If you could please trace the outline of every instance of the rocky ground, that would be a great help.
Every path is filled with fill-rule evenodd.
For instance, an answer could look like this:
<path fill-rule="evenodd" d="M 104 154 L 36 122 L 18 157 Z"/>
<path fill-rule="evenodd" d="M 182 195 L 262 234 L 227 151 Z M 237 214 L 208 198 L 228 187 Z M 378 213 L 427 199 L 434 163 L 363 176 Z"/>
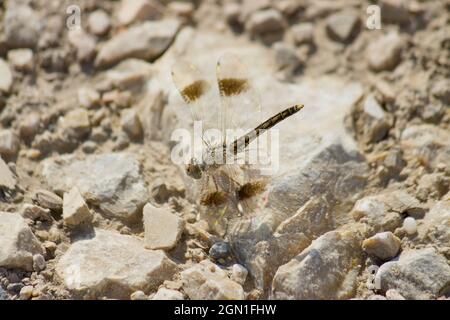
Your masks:
<path fill-rule="evenodd" d="M 450 3 L 446 1 L 378 1 L 378 7 L 369 7 L 374 1 L 322 1 L 294 0 L 159 2 L 155 0 L 79 1 L 13 0 L 0 2 L 0 299 L 262 299 L 448 299 L 450 290 Z M 264 118 L 295 102 L 306 105 L 300 113 L 279 125 L 281 146 L 280 172 L 272 177 L 266 192 L 267 204 L 254 218 L 242 221 L 242 226 L 224 243 L 200 208 L 190 181 L 170 159 L 170 133 L 176 128 L 189 125 L 190 119 L 171 81 L 170 68 L 180 56 L 197 64 L 214 79 L 215 61 L 226 51 L 236 52 L 246 63 L 261 94 Z M 374 28 L 373 11 L 381 9 L 381 29 Z M 75 29 L 77 7 L 81 12 L 80 29 Z"/>

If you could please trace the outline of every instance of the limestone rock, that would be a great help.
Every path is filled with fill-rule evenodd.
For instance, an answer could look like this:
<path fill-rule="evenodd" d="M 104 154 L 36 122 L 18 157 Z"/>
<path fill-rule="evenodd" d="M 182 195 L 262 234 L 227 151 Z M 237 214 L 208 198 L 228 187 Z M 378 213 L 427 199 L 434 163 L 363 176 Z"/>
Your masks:
<path fill-rule="evenodd" d="M 361 24 L 358 16 L 356 12 L 352 10 L 344 10 L 328 17 L 327 22 L 327 30 L 330 36 L 334 40 L 339 41 L 344 43 L 349 41 L 357 35 Z"/>
<path fill-rule="evenodd" d="M 0 130 L 0 156 L 6 159 L 11 158 L 16 156 L 19 150 L 20 146 L 20 142 L 18 138 L 15 133 L 11 130 L 9 129 L 2 129 L 4 130 Z"/>
<path fill-rule="evenodd" d="M 164 7 L 156 0 L 121 0 L 121 6 L 119 7 L 118 16 L 119 23 L 123 25 L 127 25 L 131 23 L 146 20 L 155 20 L 161 17 L 162 13 L 163 15 Z"/>
<path fill-rule="evenodd" d="M 161 287 L 152 298 L 151 300 L 184 300 L 184 297 L 182 293 L 178 291 Z"/>
<path fill-rule="evenodd" d="M 3 24 L 6 42 L 9 48 L 34 48 L 39 40 L 42 27 L 41 19 L 37 13 L 30 7 L 26 5 L 10 3 L 5 13 Z"/>
<path fill-rule="evenodd" d="M 64 281 L 67 288 L 82 298 L 98 298 L 104 296 L 109 298 L 128 299 L 133 292 L 140 290 L 145 292 L 154 289 L 165 280 L 171 278 L 176 271 L 176 265 L 166 256 L 164 252 L 145 249 L 142 241 L 132 236 L 122 235 L 114 232 L 95 229 L 95 238 L 78 241 L 71 245 L 67 251 L 57 263 L 56 272 Z"/>
<path fill-rule="evenodd" d="M 16 186 L 17 181 L 15 177 L 11 171 L 8 166 L 3 160 L 0 156 L 0 190 L 5 189 L 14 190 Z"/>
<path fill-rule="evenodd" d="M 7 56 L 10 63 L 14 68 L 20 71 L 26 71 L 28 72 L 34 69 L 34 58 L 33 51 L 30 49 L 25 48 L 23 49 L 17 49 L 9 50 Z"/>
<path fill-rule="evenodd" d="M 63 219 L 65 224 L 72 227 L 78 226 L 82 223 L 91 219 L 92 215 L 77 187 L 73 187 L 70 191 L 64 194 L 63 203 Z"/>
<path fill-rule="evenodd" d="M 109 30 L 111 24 L 109 16 L 106 12 L 100 9 L 98 9 L 89 14 L 88 20 L 88 24 L 90 32 L 94 34 L 94 35 L 101 36 L 105 35 Z"/>
<path fill-rule="evenodd" d="M 400 248 L 401 244 L 400 240 L 391 232 L 381 232 L 383 233 L 378 233 L 371 237 L 363 241 L 362 247 L 367 253 L 385 261 L 389 260 L 396 256 Z"/>
<path fill-rule="evenodd" d="M 373 42 L 368 46 L 367 51 L 367 57 L 369 66 L 372 70 L 377 71 L 391 70 L 395 68 L 400 61 L 401 57 L 401 50 L 403 49 L 404 45 L 403 39 L 396 33 L 390 33 Z"/>

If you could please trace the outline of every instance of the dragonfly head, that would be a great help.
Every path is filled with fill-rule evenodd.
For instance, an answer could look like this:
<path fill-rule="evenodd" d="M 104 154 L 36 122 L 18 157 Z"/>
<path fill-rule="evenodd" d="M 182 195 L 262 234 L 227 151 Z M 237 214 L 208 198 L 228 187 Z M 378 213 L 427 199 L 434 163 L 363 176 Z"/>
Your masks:
<path fill-rule="evenodd" d="M 199 164 L 198 164 L 193 161 L 191 161 L 186 167 L 186 174 L 194 179 L 200 179 L 202 175 L 202 171 Z"/>

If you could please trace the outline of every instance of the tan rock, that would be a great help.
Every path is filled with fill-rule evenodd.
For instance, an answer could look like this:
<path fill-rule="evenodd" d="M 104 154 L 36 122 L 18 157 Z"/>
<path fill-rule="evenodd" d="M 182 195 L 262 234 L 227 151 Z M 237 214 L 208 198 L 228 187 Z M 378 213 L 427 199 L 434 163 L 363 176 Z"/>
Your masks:
<path fill-rule="evenodd" d="M 137 21 L 150 20 L 154 20 L 159 18 L 163 15 L 164 7 L 156 0 L 122 0 L 119 9 L 118 13 L 118 17 L 119 23 L 123 25 L 127 25 Z"/>
<path fill-rule="evenodd" d="M 371 237 L 363 241 L 362 246 L 365 252 L 378 258 L 385 261 L 389 260 L 396 256 L 400 249 L 401 243 L 400 239 L 395 236 L 392 232 L 381 232 L 383 233 L 378 233 Z"/>
<path fill-rule="evenodd" d="M 77 187 L 73 187 L 70 191 L 64 194 L 63 203 L 63 216 L 64 224 L 74 227 L 79 225 L 82 223 L 91 219 L 92 215 L 89 209 L 80 192 Z"/>

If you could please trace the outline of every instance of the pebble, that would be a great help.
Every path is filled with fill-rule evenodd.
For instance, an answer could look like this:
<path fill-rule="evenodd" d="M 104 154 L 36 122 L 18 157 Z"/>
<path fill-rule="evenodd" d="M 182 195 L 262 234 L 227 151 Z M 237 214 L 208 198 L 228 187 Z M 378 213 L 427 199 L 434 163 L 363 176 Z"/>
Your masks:
<path fill-rule="evenodd" d="M 178 1 L 172 1 L 174 2 L 170 2 L 167 6 L 168 11 L 178 17 L 187 19 L 191 19 L 194 12 L 194 7 L 193 3 Z"/>
<path fill-rule="evenodd" d="M 19 298 L 20 296 L 20 300 L 29 300 L 32 296 L 33 290 L 33 286 L 24 286 L 20 291 Z"/>
<path fill-rule="evenodd" d="M 88 134 L 90 130 L 90 126 L 89 115 L 86 109 L 82 108 L 77 108 L 70 111 L 64 116 L 59 118 L 58 123 L 58 130 L 60 130 L 64 136 L 74 137 L 81 138 Z"/>
<path fill-rule="evenodd" d="M 408 23 L 410 20 L 410 16 L 408 10 L 405 5 L 404 1 L 390 0 L 381 0 L 379 6 L 380 4 L 380 9 L 382 13 L 381 17 L 383 22 L 388 23 L 393 23 L 402 25 Z"/>
<path fill-rule="evenodd" d="M 142 137 L 143 131 L 142 125 L 138 115 L 135 109 L 126 109 L 121 112 L 121 124 L 122 128 L 128 135 L 131 139 L 136 140 Z"/>
<path fill-rule="evenodd" d="M 0 93 L 9 93 L 11 89 L 13 82 L 13 78 L 12 73 L 9 66 L 7 62 L 1 58 L 0 59 Z"/>
<path fill-rule="evenodd" d="M 386 71 L 393 70 L 399 63 L 401 59 L 401 52 L 404 46 L 404 42 L 398 33 L 394 32 L 391 32 L 370 43 L 367 49 L 367 58 L 369 66 L 372 70 L 377 72 L 382 71 Z"/>
<path fill-rule="evenodd" d="M 24 119 L 20 122 L 19 126 L 19 130 L 20 136 L 22 139 L 26 140 L 31 141 L 34 137 L 38 132 L 41 126 L 41 119 L 39 115 L 39 114 L 33 112 L 26 115 Z"/>
<path fill-rule="evenodd" d="M 314 41 L 314 25 L 311 23 L 299 23 L 299 24 L 292 26 L 291 30 L 293 37 L 294 40 L 297 45 L 313 43 Z"/>
<path fill-rule="evenodd" d="M 404 220 L 403 224 L 403 228 L 404 228 L 408 235 L 413 235 L 417 233 L 417 225 L 416 220 L 412 217 L 406 217 Z"/>
<path fill-rule="evenodd" d="M 78 101 L 80 106 L 84 108 L 90 109 L 96 106 L 100 103 L 100 96 L 99 92 L 94 89 L 85 87 L 86 88 L 80 88 L 78 91 Z"/>
<path fill-rule="evenodd" d="M 346 10 L 330 15 L 327 19 L 326 24 L 326 28 L 329 35 L 331 39 L 341 42 L 346 43 L 355 38 L 359 31 L 360 27 L 360 20 L 357 13 L 352 10 Z"/>
<path fill-rule="evenodd" d="M 63 204 L 63 200 L 59 196 L 52 192 L 43 189 L 39 189 L 34 193 L 33 198 L 32 198 L 34 202 L 41 206 L 41 207 L 49 209 L 53 211 L 59 212 L 62 210 Z"/>
<path fill-rule="evenodd" d="M 0 190 L 5 188 L 11 190 L 15 189 L 17 182 L 15 176 L 11 170 L 1 157 L 0 158 Z"/>
<path fill-rule="evenodd" d="M 397 290 L 393 289 L 388 289 L 390 290 L 387 290 L 385 295 L 388 300 L 405 300 L 405 299 Z"/>
<path fill-rule="evenodd" d="M 276 62 L 280 70 L 285 70 L 294 71 L 301 65 L 301 61 L 295 50 L 295 47 L 292 46 L 283 42 L 277 42 L 271 47 L 274 49 Z"/>
<path fill-rule="evenodd" d="M 118 20 L 121 25 L 127 25 L 138 21 L 151 20 L 155 20 L 161 17 L 164 11 L 164 7 L 156 0 L 122 0 L 118 13 Z"/>
<path fill-rule="evenodd" d="M 268 9 L 266 10 L 258 11 L 252 14 L 249 19 L 246 25 L 246 28 L 252 36 L 264 35 L 262 34 L 281 31 L 285 28 L 285 22 L 283 17 L 280 12 L 274 9 Z"/>
<path fill-rule="evenodd" d="M 25 203 L 22 207 L 21 214 L 24 218 L 33 220 L 44 220 L 51 221 L 51 219 L 50 210 L 33 204 Z"/>
<path fill-rule="evenodd" d="M 164 288 L 166 287 L 161 287 L 151 299 L 152 300 L 184 300 L 184 295 L 180 292 L 176 290 L 170 289 Z"/>
<path fill-rule="evenodd" d="M 248 274 L 248 270 L 243 266 L 239 264 L 234 264 L 232 267 L 231 280 L 232 280 L 242 285 L 245 283 Z"/>
<path fill-rule="evenodd" d="M 29 5 L 15 4 L 11 3 L 8 7 L 4 15 L 4 19 L 3 23 L 4 29 L 5 41 L 9 48 L 34 48 L 38 42 L 41 34 L 42 26 L 42 20 L 36 12 Z"/>
<path fill-rule="evenodd" d="M 381 232 L 383 233 L 378 233 L 371 237 L 363 241 L 362 246 L 365 252 L 378 258 L 384 261 L 390 260 L 396 256 L 400 249 L 401 241 L 391 232 Z"/>
<path fill-rule="evenodd" d="M 93 141 L 88 140 L 83 143 L 81 147 L 83 151 L 84 152 L 88 154 L 94 153 L 97 149 L 97 144 Z"/>
<path fill-rule="evenodd" d="M 7 287 L 7 291 L 9 291 L 17 294 L 18 293 L 19 293 L 24 286 L 22 283 L 10 283 Z"/>
<path fill-rule="evenodd" d="M 20 142 L 18 138 L 13 131 L 8 129 L 3 129 L 5 130 L 0 130 L 0 156 L 7 159 L 12 158 L 16 156 L 19 150 L 20 146 Z"/>
<path fill-rule="evenodd" d="M 91 219 L 92 219 L 92 215 L 86 203 L 77 187 L 73 187 L 69 192 L 64 193 L 63 202 L 63 218 L 64 224 L 71 227 L 75 227 Z"/>
<path fill-rule="evenodd" d="M 34 57 L 32 49 L 24 48 L 22 49 L 17 49 L 9 50 L 7 56 L 9 62 L 15 69 L 20 71 L 29 72 L 33 70 L 34 64 Z"/>
<path fill-rule="evenodd" d="M 96 46 L 96 42 L 95 38 L 86 32 L 81 29 L 68 30 L 68 40 L 71 45 L 76 49 L 77 55 L 77 59 L 81 62 L 86 62 L 91 60 L 95 54 Z"/>
<path fill-rule="evenodd" d="M 147 298 L 146 294 L 142 291 L 138 290 L 140 291 L 136 291 L 131 294 L 130 299 L 133 300 L 147 300 Z"/>
<path fill-rule="evenodd" d="M 230 245 L 226 242 L 215 242 L 211 247 L 209 251 L 209 255 L 212 259 L 217 261 L 226 260 L 231 256 L 231 249 Z"/>
<path fill-rule="evenodd" d="M 88 26 L 91 33 L 98 36 L 103 36 L 109 31 L 111 24 L 109 16 L 106 12 L 100 9 L 98 9 L 89 14 L 88 21 Z"/>
<path fill-rule="evenodd" d="M 33 257 L 33 269 L 38 272 L 39 272 L 45 269 L 46 265 L 46 262 L 44 256 L 40 254 L 35 254 Z"/>

